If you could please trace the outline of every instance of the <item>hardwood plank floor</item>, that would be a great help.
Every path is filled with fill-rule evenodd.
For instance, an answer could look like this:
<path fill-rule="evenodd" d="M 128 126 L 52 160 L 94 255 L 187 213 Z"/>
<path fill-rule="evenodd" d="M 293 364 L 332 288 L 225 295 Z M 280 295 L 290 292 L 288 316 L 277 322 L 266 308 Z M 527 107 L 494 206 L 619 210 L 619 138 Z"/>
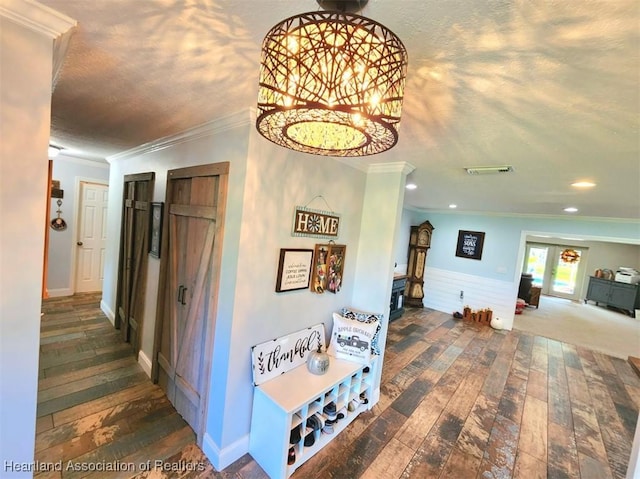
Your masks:
<path fill-rule="evenodd" d="M 293 474 L 293 479 L 508 478 L 624 478 L 638 415 L 640 379 L 629 362 L 579 347 L 517 331 L 496 331 L 486 326 L 451 319 L 449 315 L 435 311 L 410 309 L 389 327 L 380 401 Z M 56 478 L 188 478 L 261 479 L 267 476 L 248 454 L 218 473 L 195 444 L 195 435 L 167 400 L 161 389 L 150 382 L 126 345 L 99 309 L 100 295 L 88 294 L 46 300 L 43 304 L 38 408 L 35 459 L 47 465 L 62 461 L 62 471 L 39 471 L 37 479 Z M 67 470 L 69 463 L 79 469 L 100 466 L 121 469 L 116 471 Z"/>

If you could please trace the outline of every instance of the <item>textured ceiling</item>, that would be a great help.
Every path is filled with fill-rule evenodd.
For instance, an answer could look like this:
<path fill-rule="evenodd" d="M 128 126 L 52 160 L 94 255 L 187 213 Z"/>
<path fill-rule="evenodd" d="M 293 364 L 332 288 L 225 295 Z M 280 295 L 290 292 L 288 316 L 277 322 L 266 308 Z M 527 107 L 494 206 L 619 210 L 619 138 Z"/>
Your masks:
<path fill-rule="evenodd" d="M 562 215 L 564 206 L 576 206 L 579 216 L 633 218 L 640 217 L 640 4 L 635 0 L 570 1 L 370 0 L 362 14 L 386 25 L 402 39 L 409 53 L 409 66 L 399 143 L 389 152 L 353 161 L 364 163 L 407 161 L 417 167 L 411 177 L 420 187 L 406 194 L 406 205 L 440 211 L 455 202 L 459 211 Z M 255 107 L 261 40 L 270 27 L 289 16 L 319 8 L 315 1 L 267 0 L 40 0 L 44 4 L 78 21 L 52 99 L 52 142 L 65 148 L 70 155 L 92 159 L 103 158 L 211 120 Z M 515 173 L 491 176 L 468 176 L 464 166 L 513 164 Z M 590 191 L 577 191 L 569 184 L 584 178 L 598 183 Z"/>

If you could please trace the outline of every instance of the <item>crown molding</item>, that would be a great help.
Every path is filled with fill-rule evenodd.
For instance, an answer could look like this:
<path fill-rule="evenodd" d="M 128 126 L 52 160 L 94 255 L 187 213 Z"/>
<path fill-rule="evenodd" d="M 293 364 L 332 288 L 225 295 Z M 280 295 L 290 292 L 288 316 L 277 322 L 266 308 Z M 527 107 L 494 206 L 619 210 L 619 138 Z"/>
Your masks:
<path fill-rule="evenodd" d="M 106 162 L 102 160 L 94 160 L 87 158 L 77 157 L 66 155 L 62 153 L 54 159 L 50 160 L 55 163 L 59 161 L 81 165 L 91 167 L 103 169 L 109 169 L 110 165 Z"/>
<path fill-rule="evenodd" d="M 377 163 L 368 166 L 367 171 L 369 173 L 398 173 L 409 174 L 417 168 L 414 165 L 405 161 L 399 162 Z"/>
<path fill-rule="evenodd" d="M 53 39 L 58 37 L 77 25 L 75 20 L 53 9 L 33 0 L 0 0 L 0 16 L 4 17 L 37 33 L 43 34 Z"/>
<path fill-rule="evenodd" d="M 368 163 L 361 157 L 332 157 L 337 161 L 364 172 L 367 173 L 402 173 L 407 175 L 416 169 L 414 165 L 405 161 L 396 162 L 374 163 Z"/>
<path fill-rule="evenodd" d="M 255 110 L 247 109 L 242 111 L 204 123 L 174 135 L 168 136 L 107 157 L 106 159 L 110 164 L 114 161 L 136 157 L 202 138 L 237 128 L 250 125 L 255 116 Z"/>
<path fill-rule="evenodd" d="M 525 213 L 508 213 L 498 212 L 476 211 L 470 211 L 446 209 L 437 209 L 421 208 L 405 204 L 404 209 L 410 211 L 420 213 L 428 213 L 454 215 L 485 216 L 515 218 L 529 218 L 546 219 L 568 221 L 594 221 L 603 222 L 636 224 L 640 226 L 640 220 L 633 218 L 599 217 L 589 216 L 581 216 L 572 214 L 562 215 L 533 214 Z"/>

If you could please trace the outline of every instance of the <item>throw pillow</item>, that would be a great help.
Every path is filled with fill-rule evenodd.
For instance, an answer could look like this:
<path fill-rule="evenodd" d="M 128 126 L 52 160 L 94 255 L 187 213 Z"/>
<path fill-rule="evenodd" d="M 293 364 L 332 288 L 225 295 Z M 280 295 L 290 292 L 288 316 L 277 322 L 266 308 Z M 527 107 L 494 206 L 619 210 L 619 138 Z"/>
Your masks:
<path fill-rule="evenodd" d="M 379 355 L 381 354 L 378 342 L 379 334 L 383 317 L 384 315 L 362 311 L 351 308 L 342 308 L 341 312 L 344 317 L 366 323 L 373 323 L 377 321 L 377 329 L 371 344 L 371 350 L 372 354 Z"/>
<path fill-rule="evenodd" d="M 362 364 L 369 364 L 371 357 L 371 343 L 375 335 L 378 326 L 378 322 L 372 322 L 366 323 L 351 319 L 346 318 L 336 313 L 333 313 L 333 327 L 328 354 L 340 359 L 344 359 L 356 362 Z"/>

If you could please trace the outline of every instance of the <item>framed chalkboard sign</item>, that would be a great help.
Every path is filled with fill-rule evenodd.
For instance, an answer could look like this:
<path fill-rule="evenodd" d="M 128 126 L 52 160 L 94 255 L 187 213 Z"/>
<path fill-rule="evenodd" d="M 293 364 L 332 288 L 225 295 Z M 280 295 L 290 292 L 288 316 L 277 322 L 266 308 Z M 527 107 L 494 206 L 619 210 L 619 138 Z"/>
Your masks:
<path fill-rule="evenodd" d="M 459 230 L 456 251 L 456 256 L 470 259 L 481 260 L 485 233 L 481 232 Z"/>

